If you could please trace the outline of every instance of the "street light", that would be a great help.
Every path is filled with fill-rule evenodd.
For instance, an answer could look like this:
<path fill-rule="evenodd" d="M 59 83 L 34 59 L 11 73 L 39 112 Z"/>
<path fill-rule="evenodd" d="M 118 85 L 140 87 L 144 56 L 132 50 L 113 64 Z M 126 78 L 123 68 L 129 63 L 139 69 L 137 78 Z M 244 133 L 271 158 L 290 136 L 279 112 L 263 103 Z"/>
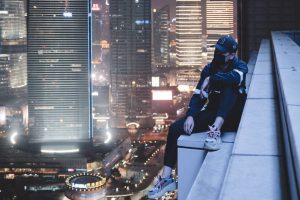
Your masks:
<path fill-rule="evenodd" d="M 15 132 L 11 135 L 10 140 L 12 144 L 16 144 L 16 140 L 15 139 L 18 134 L 19 133 Z"/>

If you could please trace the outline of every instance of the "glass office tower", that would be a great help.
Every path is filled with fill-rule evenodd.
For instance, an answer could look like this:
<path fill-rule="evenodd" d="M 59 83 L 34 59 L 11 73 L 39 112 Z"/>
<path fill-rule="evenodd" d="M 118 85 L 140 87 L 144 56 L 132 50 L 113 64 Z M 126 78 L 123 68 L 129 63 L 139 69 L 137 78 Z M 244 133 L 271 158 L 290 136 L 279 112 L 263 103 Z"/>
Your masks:
<path fill-rule="evenodd" d="M 154 40 L 152 44 L 153 44 L 154 54 L 154 65 L 157 67 L 168 67 L 169 65 L 170 58 L 169 41 L 169 36 L 170 10 L 169 5 L 164 6 L 164 7 L 153 13 L 153 38 Z"/>
<path fill-rule="evenodd" d="M 28 5 L 28 93 L 29 119 L 29 134 L 31 143 L 64 143 L 85 142 L 89 141 L 91 134 L 91 124 L 90 120 L 91 112 L 90 107 L 91 102 L 90 93 L 90 75 L 89 16 L 89 0 L 53 0 L 49 1 L 41 0 L 29 0 Z"/>
<path fill-rule="evenodd" d="M 125 124 L 133 118 L 144 118 L 151 115 L 151 32 L 151 1 L 147 0 L 110 0 L 110 14 L 111 50 L 111 66 L 110 70 L 111 74 L 111 96 L 110 107 L 112 116 L 111 125 L 117 127 L 125 127 Z"/>
<path fill-rule="evenodd" d="M 210 47 L 215 44 L 221 36 L 226 35 L 230 35 L 234 37 L 235 39 L 237 36 L 237 31 L 235 23 L 235 19 L 234 19 L 236 11 L 234 8 L 235 1 L 231 0 L 222 1 L 218 0 L 207 0 L 206 3 L 206 21 L 205 19 L 206 24 L 206 28 L 207 40 L 206 44 L 207 52 L 207 59 L 206 61 L 207 63 L 212 61 L 214 54 L 214 47 Z"/>

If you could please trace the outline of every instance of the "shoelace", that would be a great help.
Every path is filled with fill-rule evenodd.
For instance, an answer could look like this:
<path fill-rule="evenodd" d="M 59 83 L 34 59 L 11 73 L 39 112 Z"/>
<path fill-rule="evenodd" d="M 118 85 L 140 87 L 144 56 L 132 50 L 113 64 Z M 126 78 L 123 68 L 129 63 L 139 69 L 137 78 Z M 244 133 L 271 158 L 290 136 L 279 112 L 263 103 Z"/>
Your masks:
<path fill-rule="evenodd" d="M 153 187 L 152 191 L 156 191 L 160 189 L 161 185 L 162 178 L 160 177 L 162 176 L 158 176 L 156 181 L 154 185 L 154 189 Z"/>
<path fill-rule="evenodd" d="M 209 126 L 209 130 L 210 129 L 208 133 L 208 137 L 210 138 L 217 139 L 215 138 L 220 137 L 221 134 L 220 131 L 219 131 L 213 126 Z"/>

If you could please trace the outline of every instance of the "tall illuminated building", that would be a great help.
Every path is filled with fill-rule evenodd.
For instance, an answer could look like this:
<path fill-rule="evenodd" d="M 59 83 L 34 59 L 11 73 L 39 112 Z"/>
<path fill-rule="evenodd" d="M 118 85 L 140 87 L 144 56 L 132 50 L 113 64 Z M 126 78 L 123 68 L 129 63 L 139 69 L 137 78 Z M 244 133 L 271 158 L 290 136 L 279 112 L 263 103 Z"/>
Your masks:
<path fill-rule="evenodd" d="M 151 1 L 147 0 L 110 0 L 110 11 L 111 55 L 110 69 L 111 79 L 110 102 L 110 108 L 112 121 L 112 126 L 121 127 L 125 127 L 126 123 L 136 118 L 140 119 L 150 115 L 151 107 Z"/>
<path fill-rule="evenodd" d="M 222 35 L 231 35 L 235 38 L 237 37 L 236 16 L 236 5 L 235 7 L 236 1 L 234 0 L 206 0 L 205 11 L 206 17 L 204 21 L 206 23 L 204 32 L 207 36 L 206 43 L 207 55 L 206 62 L 211 62 L 213 58 L 214 52 L 214 47 L 210 47 L 215 44 Z"/>
<path fill-rule="evenodd" d="M 0 92 L 0 99 L 3 98 L 7 98 L 9 95 L 9 59 L 10 59 L 9 55 L 5 54 L 0 54 Z"/>
<path fill-rule="evenodd" d="M 81 142 L 88 142 L 92 135 L 90 119 L 91 115 L 90 68 L 90 53 L 89 8 L 89 0 L 53 0 L 49 1 L 39 0 L 29 0 L 28 5 L 28 98 L 29 120 L 29 134 L 31 143 L 41 143 L 46 145 L 51 143 L 60 144 L 73 144 Z"/>
<path fill-rule="evenodd" d="M 0 3 L 0 36 L 1 41 L 2 53 L 8 54 L 10 58 L 9 63 L 9 87 L 11 91 L 15 94 L 24 94 L 26 88 L 27 82 L 27 65 L 26 42 L 26 21 L 25 17 L 26 13 L 25 10 L 26 6 L 24 0 L 2 0 Z"/>
<path fill-rule="evenodd" d="M 27 53 L 23 52 L 19 52 L 21 53 L 14 53 L 10 54 L 10 59 L 11 57 L 10 64 L 10 87 L 12 90 L 13 91 L 17 92 L 18 90 L 23 88 L 27 86 Z"/>
<path fill-rule="evenodd" d="M 169 20 L 170 10 L 169 5 L 167 5 L 153 13 L 153 43 L 153 48 L 154 52 L 153 57 L 154 55 L 153 61 L 154 59 L 154 65 L 158 67 L 167 67 L 169 64 L 170 59 L 169 42 L 169 30 L 170 18 Z"/>
<path fill-rule="evenodd" d="M 25 9 L 24 0 L 1 0 L 0 5 L 0 18 L 1 34 L 1 38 L 3 43 L 6 44 L 10 41 L 9 40 L 26 38 L 26 28 Z"/>
<path fill-rule="evenodd" d="M 202 49 L 203 45 L 202 28 L 203 24 L 202 19 L 202 0 L 176 0 L 176 67 L 182 68 L 178 70 L 178 75 L 177 85 L 184 85 L 195 86 L 199 78 L 200 74 L 198 70 L 202 67 Z M 187 70 L 189 73 L 188 77 L 195 77 L 195 79 L 191 79 L 185 78 Z"/>
<path fill-rule="evenodd" d="M 201 0 L 177 0 L 176 3 L 176 67 L 200 67 L 202 63 L 202 19 L 201 4 Z"/>

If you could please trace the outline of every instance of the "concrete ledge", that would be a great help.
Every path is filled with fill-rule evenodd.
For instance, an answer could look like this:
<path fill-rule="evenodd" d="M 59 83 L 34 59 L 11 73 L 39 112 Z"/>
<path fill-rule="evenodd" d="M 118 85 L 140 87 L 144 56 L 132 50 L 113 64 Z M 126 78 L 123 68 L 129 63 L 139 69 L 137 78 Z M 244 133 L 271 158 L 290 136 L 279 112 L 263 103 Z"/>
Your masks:
<path fill-rule="evenodd" d="M 285 177 L 285 168 L 283 167 L 281 140 L 279 121 L 279 114 L 277 106 L 275 93 L 270 44 L 268 40 L 263 40 L 260 49 L 252 78 L 248 96 L 234 145 L 232 153 L 223 184 L 222 190 L 218 199 L 231 200 L 250 200 L 255 199 L 270 200 L 289 199 L 288 190 Z"/>
<path fill-rule="evenodd" d="M 291 69 L 279 69 L 280 80 L 282 83 L 282 91 L 284 100 L 286 104 L 291 105 L 300 105 L 300 99 L 299 95 L 300 89 L 300 70 L 298 71 L 294 71 Z M 300 60 L 299 58 L 299 62 L 300 64 Z"/>
<path fill-rule="evenodd" d="M 213 152 L 208 152 L 205 159 L 195 180 L 192 187 L 190 192 L 186 200 L 214 200 L 218 198 L 222 185 L 228 164 L 232 149 L 234 143 L 223 143 L 222 147 L 219 151 Z"/>
<path fill-rule="evenodd" d="M 248 98 L 265 98 L 274 99 L 274 94 L 275 92 L 273 76 L 272 74 L 264 74 L 258 75 L 254 74 L 252 77 L 252 79 L 251 84 L 249 89 Z"/>
<path fill-rule="evenodd" d="M 276 79 L 279 97 L 279 103 L 281 111 L 281 118 L 283 130 L 286 162 L 287 166 L 291 197 L 292 200 L 300 199 L 300 135 L 298 134 L 300 130 L 299 122 L 300 116 L 300 100 L 299 96 L 300 86 L 300 46 L 294 41 L 284 32 L 271 32 L 273 47 L 274 51 Z"/>
<path fill-rule="evenodd" d="M 203 132 L 199 133 L 195 133 L 189 136 L 188 135 L 184 135 L 180 136 L 178 140 L 177 141 L 177 145 L 181 147 L 198 148 L 203 148 L 205 138 L 206 138 L 207 133 L 206 132 Z"/>
<path fill-rule="evenodd" d="M 277 107 L 274 99 L 248 99 L 246 103 L 240 124 L 233 150 L 233 154 L 238 154 L 261 155 L 281 155 L 282 149 L 280 142 L 280 138 L 279 134 L 280 130 L 279 123 L 279 117 Z"/>
<path fill-rule="evenodd" d="M 299 152 L 300 146 L 300 125 L 299 121 L 300 117 L 300 106 L 288 105 L 287 108 L 288 113 L 288 117 L 289 127 L 291 127 L 291 131 L 290 129 L 291 135 L 291 143 L 293 143 L 292 148 L 294 155 L 294 161 L 295 167 L 296 169 L 300 169 L 300 150 Z M 300 170 L 296 171 L 296 176 L 299 177 L 300 177 Z"/>
<path fill-rule="evenodd" d="M 281 166 L 283 162 L 280 157 L 274 156 L 232 156 L 229 163 L 228 169 L 223 187 L 220 196 L 219 200 L 278 200 L 289 199 L 288 194 L 284 191 L 288 191 L 287 187 L 287 183 L 282 181 L 281 177 L 282 176 L 285 176 L 284 171 Z M 279 173 L 281 176 L 278 176 Z"/>
<path fill-rule="evenodd" d="M 264 51 L 266 52 L 260 53 L 259 51 L 257 58 L 257 62 L 264 61 L 272 62 L 272 56 L 271 51 L 270 51 L 266 49 Z M 268 47 L 264 47 L 262 48 L 266 48 Z"/>
<path fill-rule="evenodd" d="M 248 94 L 249 87 L 251 82 L 254 69 L 257 58 L 257 52 L 252 52 L 250 56 L 250 58 L 247 64 L 248 68 L 248 73 L 246 75 L 246 91 Z"/>
<path fill-rule="evenodd" d="M 189 193 L 193 185 L 201 167 L 203 162 L 207 155 L 207 151 L 203 149 L 204 142 L 208 132 L 204 132 L 200 133 L 195 133 L 190 136 L 184 135 L 180 136 L 177 142 L 178 148 L 178 200 L 186 200 Z M 223 143 L 222 148 L 226 149 L 227 144 L 233 145 L 231 144 L 234 142 L 236 133 L 234 132 L 224 132 L 222 135 L 222 139 Z"/>
<path fill-rule="evenodd" d="M 267 61 L 259 61 L 257 62 L 254 72 L 252 73 L 256 75 L 261 74 L 271 74 L 273 73 L 272 64 L 271 62 Z"/>
<path fill-rule="evenodd" d="M 190 136 L 186 135 L 181 135 L 177 141 L 178 149 L 177 147 L 178 153 L 178 200 L 185 200 L 194 182 L 199 170 L 201 167 L 206 155 L 206 151 L 203 149 L 204 141 L 206 137 L 207 133 L 205 131 L 200 133 L 194 133 Z"/>

